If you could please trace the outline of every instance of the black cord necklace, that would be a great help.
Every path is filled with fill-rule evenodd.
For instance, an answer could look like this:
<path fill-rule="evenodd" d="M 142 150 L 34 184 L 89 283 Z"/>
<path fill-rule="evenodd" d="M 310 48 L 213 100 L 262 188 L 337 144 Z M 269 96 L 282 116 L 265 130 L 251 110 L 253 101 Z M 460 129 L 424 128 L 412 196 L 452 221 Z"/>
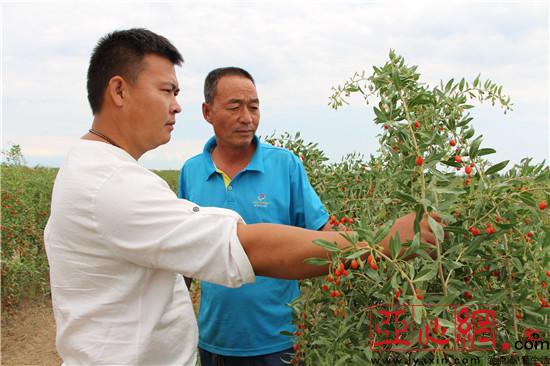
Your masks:
<path fill-rule="evenodd" d="M 93 129 L 89 129 L 89 132 L 103 139 L 112 145 L 116 147 L 121 148 L 121 147 L 112 140 L 103 134 Z"/>

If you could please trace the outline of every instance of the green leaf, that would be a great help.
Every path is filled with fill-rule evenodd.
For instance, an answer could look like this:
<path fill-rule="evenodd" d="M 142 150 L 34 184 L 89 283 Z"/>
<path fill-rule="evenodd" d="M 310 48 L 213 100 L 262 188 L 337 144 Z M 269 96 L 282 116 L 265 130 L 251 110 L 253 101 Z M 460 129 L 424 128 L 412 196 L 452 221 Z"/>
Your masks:
<path fill-rule="evenodd" d="M 414 296 L 412 301 L 413 305 L 421 305 L 419 306 L 413 306 L 414 321 L 418 324 L 421 324 L 423 314 L 425 310 L 424 306 L 422 306 L 422 301 L 416 298 L 418 297 Z"/>
<path fill-rule="evenodd" d="M 376 233 L 375 237 L 374 238 L 374 243 L 377 244 L 381 242 L 388 234 L 390 229 L 393 224 L 393 221 L 389 221 L 382 225 L 382 226 Z"/>
<path fill-rule="evenodd" d="M 522 201 L 529 206 L 534 207 L 538 206 L 537 205 L 536 201 L 533 198 L 531 194 L 526 192 L 522 192 L 519 196 L 519 197 L 521 200 Z"/>
<path fill-rule="evenodd" d="M 438 187 L 437 187 L 434 189 L 436 193 L 443 194 L 449 194 L 458 195 L 466 193 L 463 189 L 458 188 Z"/>
<path fill-rule="evenodd" d="M 463 139 L 465 140 L 470 138 L 475 134 L 475 130 L 472 128 L 465 132 L 464 136 L 463 134 Z"/>
<path fill-rule="evenodd" d="M 379 122 L 385 122 L 387 121 L 387 117 L 385 115 L 381 110 L 376 107 L 373 108 L 376 116 Z"/>
<path fill-rule="evenodd" d="M 434 207 L 432 201 L 427 198 L 422 198 L 419 203 L 426 209 Z"/>
<path fill-rule="evenodd" d="M 416 254 L 418 250 L 420 247 L 420 234 L 421 233 L 417 232 L 414 237 L 409 247 L 405 253 L 404 256 L 406 257 L 413 254 Z"/>
<path fill-rule="evenodd" d="M 492 166 L 488 169 L 485 172 L 486 175 L 490 175 L 495 173 L 501 170 L 506 167 L 509 162 L 509 160 L 506 160 Z"/>
<path fill-rule="evenodd" d="M 304 262 L 304 263 L 312 265 L 319 266 L 325 265 L 331 263 L 331 261 L 327 259 L 321 258 L 307 258 Z"/>
<path fill-rule="evenodd" d="M 371 249 L 363 249 L 361 250 L 356 252 L 352 254 L 345 257 L 347 259 L 352 259 L 357 258 L 361 256 L 366 253 L 371 251 Z"/>
<path fill-rule="evenodd" d="M 514 257 L 512 257 L 511 260 L 513 264 L 513 265 L 519 272 L 523 272 L 523 266 L 518 258 Z"/>
<path fill-rule="evenodd" d="M 335 252 L 339 251 L 339 249 L 335 243 L 331 243 L 323 239 L 315 239 L 317 240 L 313 240 L 313 243 L 331 252 Z"/>
<path fill-rule="evenodd" d="M 468 234 L 468 231 L 462 227 L 460 226 L 445 226 L 444 230 L 447 232 L 452 233 L 466 235 Z"/>
<path fill-rule="evenodd" d="M 464 78 L 462 78 L 459 84 L 459 90 L 462 91 L 463 91 L 463 89 L 465 82 Z"/>
<path fill-rule="evenodd" d="M 490 148 L 482 148 L 481 150 L 480 148 L 477 154 L 478 156 L 482 156 L 489 155 L 497 152 L 495 151 L 497 150 Z"/>
<path fill-rule="evenodd" d="M 440 243 L 444 240 L 444 231 L 442 225 L 435 220 L 430 216 L 428 216 L 428 222 L 431 229 L 434 234 Z"/>
<path fill-rule="evenodd" d="M 423 268 L 417 275 L 413 282 L 420 282 L 429 281 L 435 277 L 437 273 L 437 266 L 430 263 L 429 268 Z"/>
<path fill-rule="evenodd" d="M 496 223 L 497 227 L 498 227 L 504 230 L 510 229 L 514 227 L 514 224 L 510 223 L 498 223 L 498 222 Z"/>
<path fill-rule="evenodd" d="M 462 167 L 462 165 L 456 162 L 452 159 L 448 159 L 450 160 L 442 160 L 441 163 L 446 165 L 454 167 L 458 167 L 458 168 Z"/>
<path fill-rule="evenodd" d="M 400 79 L 398 74 L 396 70 L 393 70 L 392 73 L 391 78 L 392 76 L 392 80 L 395 86 L 399 89 L 401 85 Z"/>
<path fill-rule="evenodd" d="M 502 303 L 502 298 L 503 300 L 506 296 L 507 298 L 508 293 L 506 290 L 502 290 L 491 296 L 487 302 L 489 304 L 498 304 Z"/>
<path fill-rule="evenodd" d="M 441 298 L 438 305 L 442 306 L 447 305 L 452 305 L 457 296 L 456 294 L 449 293 L 449 294 Z M 442 320 L 441 318 L 440 321 L 440 325 L 447 327 L 449 327 L 449 325 L 444 324 L 441 322 Z"/>
<path fill-rule="evenodd" d="M 452 86 L 454 79 L 450 79 L 445 86 L 445 92 L 449 92 Z"/>
<path fill-rule="evenodd" d="M 471 143 L 469 151 L 469 155 L 472 159 L 476 157 L 479 149 L 479 147 L 482 141 L 482 135 L 481 135 L 478 137 L 473 141 Z"/>
<path fill-rule="evenodd" d="M 462 263 L 450 260 L 444 260 L 443 263 L 443 267 L 447 269 L 452 269 L 452 270 L 463 267 L 464 266 Z"/>
<path fill-rule="evenodd" d="M 391 257 L 395 259 L 396 258 L 397 258 L 401 249 L 402 245 L 399 234 L 399 232 L 397 232 L 390 240 L 390 249 Z"/>
<path fill-rule="evenodd" d="M 414 225 L 414 231 L 415 233 L 419 233 L 420 231 L 420 222 L 422 219 L 424 215 L 424 209 L 423 205 L 419 204 L 420 205 L 417 205 L 415 220 Z"/>
<path fill-rule="evenodd" d="M 438 179 L 443 182 L 445 182 L 449 181 L 449 177 L 443 174 L 437 170 L 433 168 L 429 168 L 428 171 L 432 174 Z"/>
<path fill-rule="evenodd" d="M 417 200 L 412 196 L 406 193 L 398 191 L 397 191 L 395 192 L 394 193 L 394 197 L 399 199 L 403 201 L 415 204 L 417 203 Z"/>

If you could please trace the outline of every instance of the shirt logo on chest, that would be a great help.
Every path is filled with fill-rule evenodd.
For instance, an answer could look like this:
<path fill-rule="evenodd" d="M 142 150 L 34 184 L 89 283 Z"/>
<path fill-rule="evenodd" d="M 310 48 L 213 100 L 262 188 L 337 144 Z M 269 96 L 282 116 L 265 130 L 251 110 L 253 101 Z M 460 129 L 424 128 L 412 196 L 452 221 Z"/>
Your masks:
<path fill-rule="evenodd" d="M 266 199 L 266 195 L 263 193 L 259 193 L 256 198 L 256 200 L 252 202 L 253 206 L 256 207 L 267 207 L 269 204 L 269 202 L 264 200 Z"/>

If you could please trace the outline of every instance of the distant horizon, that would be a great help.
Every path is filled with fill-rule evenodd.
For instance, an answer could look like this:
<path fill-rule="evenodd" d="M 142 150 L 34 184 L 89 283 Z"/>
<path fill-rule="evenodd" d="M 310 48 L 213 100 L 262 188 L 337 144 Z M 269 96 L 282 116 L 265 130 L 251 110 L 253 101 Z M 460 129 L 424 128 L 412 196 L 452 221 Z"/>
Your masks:
<path fill-rule="evenodd" d="M 35 164 L 28 162 L 22 149 L 22 155 L 25 161 L 24 166 L 31 168 L 38 168 L 59 169 L 63 164 L 63 159 L 59 160 L 56 165 L 45 165 L 39 162 Z M 531 157 L 526 156 L 520 158 L 516 161 L 510 161 L 506 168 L 501 173 L 505 173 L 518 164 L 525 158 L 529 158 L 533 159 L 530 165 L 538 165 L 546 162 L 545 166 L 549 166 L 549 159 L 543 159 L 538 161 Z M 333 159 L 327 156 L 330 159 L 324 163 L 327 164 L 336 164 L 341 162 L 348 155 L 356 153 L 362 156 L 365 161 L 369 161 L 369 157 L 364 154 L 352 151 L 341 156 L 337 159 Z M 142 164 L 141 163 L 141 158 L 137 162 L 146 168 L 153 171 L 179 171 L 182 167 L 166 168 L 160 168 L 148 167 Z M 2 150 L 2 158 L 1 162 L 3 166 L 6 163 L 4 152 L 8 151 L 11 145 Z M 300 136 L 306 145 L 310 143 L 316 143 L 315 141 L 309 141 L 304 136 Z M 266 137 L 270 137 L 273 135 L 269 134 L 264 136 L 260 135 L 258 136 L 264 143 Z M 324 152 L 323 147 L 317 142 L 317 148 Z M 275 135 L 277 138 L 286 132 L 282 132 L 283 133 Z M 379 153 L 371 154 L 376 157 Z M 182 161 L 183 166 L 184 161 Z"/>

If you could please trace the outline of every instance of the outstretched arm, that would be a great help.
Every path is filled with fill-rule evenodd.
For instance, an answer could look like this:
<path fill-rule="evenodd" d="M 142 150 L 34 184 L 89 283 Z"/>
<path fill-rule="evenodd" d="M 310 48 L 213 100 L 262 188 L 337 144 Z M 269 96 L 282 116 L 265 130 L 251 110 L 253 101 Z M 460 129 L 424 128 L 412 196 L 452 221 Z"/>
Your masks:
<path fill-rule="evenodd" d="M 256 275 L 288 279 L 302 279 L 322 275 L 328 272 L 328 266 L 317 266 L 304 263 L 305 259 L 313 257 L 324 258 L 329 258 L 329 252 L 312 242 L 317 239 L 323 239 L 330 242 L 334 242 L 341 248 L 348 246 L 349 242 L 337 232 L 323 231 L 314 231 L 290 226 L 271 224 L 238 224 L 237 233 L 240 241 L 251 263 Z M 410 214 L 397 219 L 386 238 L 384 238 L 380 244 L 389 255 L 389 240 L 395 233 L 399 231 L 401 241 L 406 242 L 413 239 L 415 214 Z M 421 242 L 435 243 L 435 238 L 429 227 L 427 220 L 423 219 L 421 223 Z"/>

